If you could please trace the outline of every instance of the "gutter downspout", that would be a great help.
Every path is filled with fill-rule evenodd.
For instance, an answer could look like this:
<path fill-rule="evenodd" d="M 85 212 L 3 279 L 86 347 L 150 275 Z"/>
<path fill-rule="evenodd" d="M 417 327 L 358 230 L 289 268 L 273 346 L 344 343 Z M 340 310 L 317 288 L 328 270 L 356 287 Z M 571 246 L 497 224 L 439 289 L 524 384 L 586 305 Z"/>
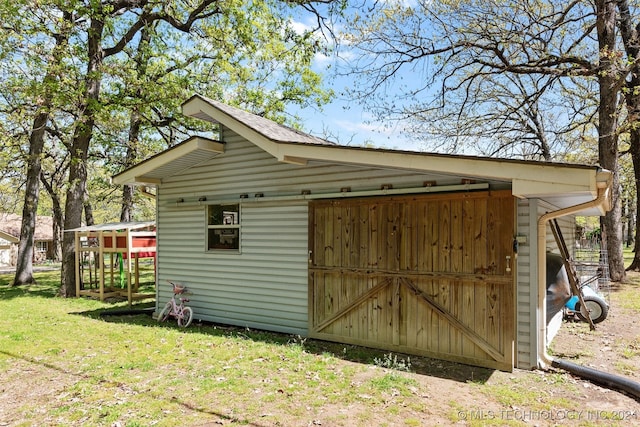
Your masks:
<path fill-rule="evenodd" d="M 540 261 L 546 258 L 546 230 L 547 222 L 555 218 L 584 210 L 593 207 L 603 206 L 607 200 L 607 196 L 610 190 L 610 180 L 597 182 L 597 197 L 592 201 L 546 213 L 538 219 L 538 279 L 539 283 L 538 292 L 538 317 L 540 325 L 538 339 L 538 367 L 545 370 L 551 367 L 562 369 L 584 379 L 617 391 L 623 392 L 640 402 L 640 383 L 626 378 L 580 365 L 561 359 L 555 359 L 547 353 L 546 342 L 546 263 Z"/>
<path fill-rule="evenodd" d="M 537 353 L 538 355 L 538 367 L 545 369 L 549 367 L 553 362 L 553 358 L 547 354 L 546 337 L 547 329 L 546 320 L 546 264 L 544 261 L 546 257 L 546 236 L 547 222 L 553 219 L 563 216 L 575 213 L 591 208 L 601 206 L 606 202 L 609 189 L 609 179 L 605 182 L 597 182 L 597 196 L 594 200 L 543 214 L 538 220 L 538 243 L 538 306 L 539 314 L 538 321 L 539 325 Z"/>

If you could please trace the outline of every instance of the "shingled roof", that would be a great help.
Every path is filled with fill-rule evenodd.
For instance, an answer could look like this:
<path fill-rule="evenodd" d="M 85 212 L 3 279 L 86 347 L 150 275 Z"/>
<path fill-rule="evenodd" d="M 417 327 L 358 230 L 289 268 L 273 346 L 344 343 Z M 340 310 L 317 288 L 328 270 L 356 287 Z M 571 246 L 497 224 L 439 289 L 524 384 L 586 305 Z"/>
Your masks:
<path fill-rule="evenodd" d="M 20 236 L 22 217 L 18 215 L 10 213 L 0 213 L 0 232 L 19 240 Z M 53 240 L 53 218 L 48 216 L 37 216 L 36 223 L 36 227 L 34 237 L 35 240 L 42 241 Z"/>
<path fill-rule="evenodd" d="M 310 135 L 301 131 L 275 122 L 259 115 L 254 114 L 209 98 L 200 95 L 196 95 L 190 99 L 196 98 L 200 98 L 224 113 L 233 118 L 247 127 L 252 129 L 273 141 L 278 142 L 329 145 L 337 145 L 330 141 Z M 210 117 L 206 115 L 205 120 L 211 121 Z"/>

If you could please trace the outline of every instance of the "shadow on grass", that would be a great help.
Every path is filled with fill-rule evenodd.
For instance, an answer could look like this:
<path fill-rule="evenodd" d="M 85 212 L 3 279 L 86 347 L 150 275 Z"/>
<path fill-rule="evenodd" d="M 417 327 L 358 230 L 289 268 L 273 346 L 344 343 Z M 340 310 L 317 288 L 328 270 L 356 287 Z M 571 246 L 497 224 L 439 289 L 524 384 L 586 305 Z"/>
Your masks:
<path fill-rule="evenodd" d="M 112 323 L 121 323 L 180 330 L 186 333 L 202 334 L 221 337 L 249 339 L 275 345 L 293 345 L 302 346 L 306 352 L 318 355 L 329 355 L 346 361 L 369 365 L 373 365 L 461 382 L 468 382 L 485 383 L 496 370 L 420 356 L 410 355 L 384 350 L 307 338 L 297 335 L 287 334 L 200 321 L 194 321 L 187 329 L 179 327 L 173 319 L 166 322 L 160 323 L 152 318 L 153 308 L 153 302 L 134 305 L 131 310 L 121 307 L 80 312 L 75 314 L 96 318 L 100 317 L 105 321 Z"/>
<path fill-rule="evenodd" d="M 14 279 L 14 273 L 6 273 L 0 274 L 0 300 L 8 300 L 25 296 L 32 296 L 50 298 L 59 296 L 61 288 L 60 266 L 53 266 L 51 267 L 38 267 L 34 272 L 33 276 L 36 283 L 28 285 L 10 286 Z M 145 280 L 147 281 L 140 280 L 140 292 L 145 293 L 155 292 L 155 287 L 153 281 Z M 92 288 L 97 292 L 97 285 Z"/>
<path fill-rule="evenodd" d="M 34 274 L 37 283 L 27 285 L 11 286 L 14 278 L 14 274 L 4 274 L 0 275 L 0 300 L 8 300 L 25 296 L 31 296 L 47 298 L 51 298 L 57 296 L 60 288 L 60 281 L 59 272 L 52 271 L 46 273 L 47 276 L 44 276 L 45 273 Z M 48 276 L 56 275 L 56 279 L 51 280 Z"/>
<path fill-rule="evenodd" d="M 419 374 L 463 382 L 474 382 L 485 383 L 495 370 L 441 360 L 352 345 L 305 338 L 300 336 L 203 322 L 195 322 L 186 329 L 179 328 L 174 321 L 159 323 L 151 317 L 155 304 L 149 300 L 134 303 L 130 308 L 121 302 L 116 303 L 110 307 L 76 313 L 76 314 L 92 318 L 100 318 L 107 322 L 114 323 L 132 324 L 150 327 L 167 328 L 182 330 L 186 333 L 195 333 L 234 338 L 241 338 L 281 345 L 301 345 L 307 352 L 319 355 L 328 354 L 347 361 L 410 371 Z M 0 276 L 0 301 L 27 296 L 49 298 L 56 297 L 60 287 L 60 271 L 36 272 L 37 285 L 10 287 L 9 283 L 13 280 L 13 275 L 4 274 Z"/>

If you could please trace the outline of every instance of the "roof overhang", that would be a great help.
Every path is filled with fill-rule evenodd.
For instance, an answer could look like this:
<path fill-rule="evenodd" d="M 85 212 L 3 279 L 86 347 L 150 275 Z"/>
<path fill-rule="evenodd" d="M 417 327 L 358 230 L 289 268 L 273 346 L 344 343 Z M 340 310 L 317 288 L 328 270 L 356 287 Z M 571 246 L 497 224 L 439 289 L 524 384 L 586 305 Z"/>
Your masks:
<path fill-rule="evenodd" d="M 187 140 L 144 161 L 112 177 L 113 184 L 129 184 L 158 185 L 165 179 L 191 167 L 207 161 L 224 152 L 224 144 L 213 140 L 201 137 L 192 137 Z"/>
<path fill-rule="evenodd" d="M 607 190 L 603 203 L 584 211 L 584 215 L 601 215 L 611 208 L 611 197 L 612 173 L 595 166 L 491 158 L 354 147 L 334 145 L 314 137 L 297 134 L 294 130 L 279 128 L 277 124 L 251 114 L 196 95 L 183 104 L 183 114 L 225 126 L 270 154 L 279 161 L 297 165 L 305 165 L 312 162 L 412 171 L 416 173 L 466 177 L 471 179 L 499 181 L 510 185 L 514 196 L 523 199 L 540 198 L 559 208 L 579 205 L 596 199 L 601 191 Z M 199 138 L 193 138 L 114 177 L 113 182 L 119 184 L 129 183 L 158 184 L 165 178 L 223 152 L 224 145 Z"/>
<path fill-rule="evenodd" d="M 150 227 L 155 226 L 155 221 L 133 221 L 131 222 L 119 222 L 98 224 L 80 227 L 64 231 L 68 232 L 74 232 L 76 231 L 81 232 L 104 231 L 132 230 L 136 230 Z"/>
<path fill-rule="evenodd" d="M 596 166 L 590 166 L 544 162 L 539 162 L 451 155 L 357 148 L 337 146 L 315 146 L 288 144 L 278 144 L 273 155 L 281 161 L 298 164 L 303 164 L 308 161 L 317 161 L 373 167 L 387 168 L 424 173 L 451 175 L 481 180 L 493 180 L 510 183 L 514 197 L 525 199 L 542 199 L 559 208 L 582 204 L 597 198 L 600 189 L 608 189 L 608 195 L 602 205 L 584 212 L 585 215 L 602 215 L 611 208 L 611 197 L 612 173 Z"/>

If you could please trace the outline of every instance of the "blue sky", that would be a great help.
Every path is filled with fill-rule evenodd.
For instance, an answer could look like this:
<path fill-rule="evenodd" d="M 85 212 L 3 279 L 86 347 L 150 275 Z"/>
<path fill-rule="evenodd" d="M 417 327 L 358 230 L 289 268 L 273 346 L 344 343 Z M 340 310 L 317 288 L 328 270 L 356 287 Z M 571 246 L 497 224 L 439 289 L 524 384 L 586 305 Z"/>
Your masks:
<path fill-rule="evenodd" d="M 372 116 L 361 108 L 357 102 L 337 98 L 333 102 L 325 106 L 322 111 L 310 108 L 306 109 L 296 109 L 295 113 L 303 119 L 303 130 L 316 136 L 327 138 L 345 145 L 356 146 L 370 145 L 377 148 L 382 148 L 420 151 L 419 145 L 401 134 L 401 129 L 395 128 L 388 129 L 372 120 Z M 348 81 L 340 79 L 329 86 L 338 94 L 344 86 L 348 86 Z"/>
<path fill-rule="evenodd" d="M 337 76 L 335 74 L 337 58 L 318 54 L 314 60 L 313 69 L 325 77 L 326 87 L 333 89 L 336 94 L 334 101 L 327 105 L 320 111 L 314 108 L 301 109 L 297 108 L 289 110 L 301 117 L 303 130 L 316 136 L 325 138 L 346 145 L 357 146 L 367 145 L 379 148 L 420 151 L 420 146 L 415 142 L 402 135 L 401 128 L 388 128 L 376 123 L 372 115 L 367 112 L 355 101 L 341 98 L 340 95 L 345 89 L 353 86 L 352 78 Z M 292 23 L 300 32 L 308 28 L 315 23 L 311 19 L 308 24 L 303 20 Z M 341 64 L 348 60 L 349 51 L 342 49 L 341 54 Z M 390 93 L 386 96 L 393 97 L 394 93 Z"/>

